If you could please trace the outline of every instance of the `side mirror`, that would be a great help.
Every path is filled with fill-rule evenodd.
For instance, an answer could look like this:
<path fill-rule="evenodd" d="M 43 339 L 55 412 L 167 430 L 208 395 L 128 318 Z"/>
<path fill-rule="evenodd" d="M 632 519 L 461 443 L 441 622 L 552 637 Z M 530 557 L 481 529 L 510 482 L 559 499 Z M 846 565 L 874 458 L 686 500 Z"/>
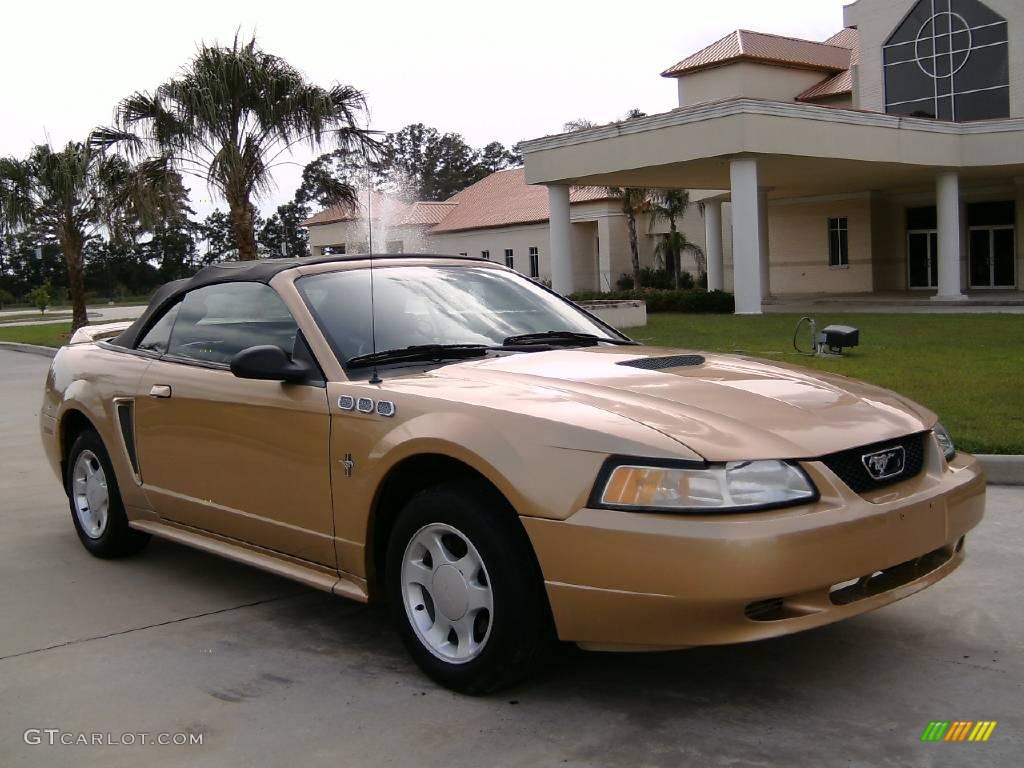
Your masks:
<path fill-rule="evenodd" d="M 280 347 L 272 345 L 260 345 L 247 348 L 239 352 L 230 360 L 230 371 L 239 378 L 290 382 L 300 381 L 306 378 L 309 368 L 305 363 L 291 359 Z"/>

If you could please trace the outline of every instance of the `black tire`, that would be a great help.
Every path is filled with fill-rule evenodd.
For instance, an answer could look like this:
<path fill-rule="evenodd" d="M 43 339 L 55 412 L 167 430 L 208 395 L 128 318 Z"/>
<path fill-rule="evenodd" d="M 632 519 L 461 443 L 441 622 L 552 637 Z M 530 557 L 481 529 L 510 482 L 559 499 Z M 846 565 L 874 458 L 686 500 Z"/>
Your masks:
<path fill-rule="evenodd" d="M 408 651 L 423 671 L 436 682 L 458 692 L 474 695 L 486 694 L 519 682 L 542 666 L 554 644 L 553 624 L 540 570 L 522 525 L 503 498 L 482 482 L 450 482 L 419 492 L 401 511 L 390 535 L 386 559 L 386 587 L 391 613 Z M 402 578 L 402 565 L 409 542 L 425 526 L 436 523 L 447 525 L 456 529 L 473 544 L 485 566 L 493 600 L 490 629 L 479 655 L 464 663 L 451 663 L 435 655 L 422 641 L 413 626 L 406 603 Z"/>
<path fill-rule="evenodd" d="M 107 451 L 99 435 L 93 429 L 86 429 L 80 433 L 73 443 L 69 452 L 65 468 L 65 484 L 72 520 L 81 543 L 92 555 L 102 558 L 115 558 L 129 556 L 137 553 L 145 547 L 150 538 L 149 534 L 134 530 L 129 527 L 116 476 Z M 75 496 L 72 489 L 75 466 L 84 451 L 90 451 L 102 467 L 106 483 L 108 501 L 106 524 L 99 536 L 93 537 L 84 530 L 76 510 Z"/>

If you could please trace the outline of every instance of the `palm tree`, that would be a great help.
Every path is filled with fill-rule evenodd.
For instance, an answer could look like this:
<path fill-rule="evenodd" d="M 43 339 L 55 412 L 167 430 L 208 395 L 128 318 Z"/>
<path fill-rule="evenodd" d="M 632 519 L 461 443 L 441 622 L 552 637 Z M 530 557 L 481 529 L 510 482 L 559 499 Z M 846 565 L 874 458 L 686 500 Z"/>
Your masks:
<path fill-rule="evenodd" d="M 647 208 L 649 201 L 649 191 L 643 188 L 621 187 L 609 187 L 608 192 L 612 197 L 620 199 L 622 204 L 622 208 L 627 220 L 628 234 L 632 260 L 633 280 L 634 289 L 640 289 L 640 274 L 639 245 L 637 229 L 637 216 Z"/>
<path fill-rule="evenodd" d="M 66 262 L 73 310 L 72 331 L 87 324 L 84 282 L 83 248 L 88 240 L 104 229 L 114 237 L 125 230 L 125 221 L 147 221 L 159 204 L 160 192 L 153 179 L 121 158 L 106 156 L 86 143 L 70 142 L 59 152 L 46 145 L 37 145 L 25 160 L 11 157 L 0 159 L 0 230 L 16 232 L 34 228 L 56 236 Z"/>
<path fill-rule="evenodd" d="M 303 75 L 283 59 L 260 50 L 254 38 L 242 44 L 237 35 L 230 47 L 203 46 L 178 77 L 162 84 L 153 92 L 137 92 L 121 101 L 115 111 L 115 126 L 94 131 L 93 142 L 102 147 L 119 146 L 132 158 L 142 158 L 153 170 L 175 170 L 204 179 L 210 189 L 227 201 L 241 261 L 257 258 L 257 245 L 252 202 L 273 189 L 272 171 L 296 145 L 304 142 L 314 149 L 330 140 L 340 148 L 367 152 L 377 148 L 370 131 L 361 126 L 367 112 L 364 94 L 350 86 L 336 84 L 327 89 L 307 82 Z M 356 192 L 348 183 L 337 181 L 331 203 L 356 203 Z"/>
<path fill-rule="evenodd" d="M 704 273 L 704 252 L 699 246 L 689 241 L 684 234 L 678 230 L 677 221 L 684 217 L 690 205 L 689 192 L 685 190 L 664 190 L 652 196 L 649 207 L 652 225 L 660 220 L 669 222 L 670 232 L 657 246 L 658 252 L 664 259 L 667 264 L 671 262 L 673 266 L 674 280 L 676 289 L 680 288 L 681 256 L 684 252 L 693 252 L 700 274 Z"/>

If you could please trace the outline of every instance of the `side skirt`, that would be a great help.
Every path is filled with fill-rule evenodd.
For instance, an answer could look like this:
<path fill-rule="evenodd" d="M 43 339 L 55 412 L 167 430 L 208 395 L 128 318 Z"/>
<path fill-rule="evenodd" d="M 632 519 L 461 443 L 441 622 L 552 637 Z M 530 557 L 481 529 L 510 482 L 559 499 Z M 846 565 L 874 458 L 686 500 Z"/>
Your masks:
<path fill-rule="evenodd" d="M 363 603 L 368 602 L 368 595 L 365 581 L 354 576 L 304 564 L 300 561 L 283 559 L 282 555 L 192 530 L 184 527 L 151 520 L 133 520 L 128 523 L 132 528 L 143 532 L 270 572 L 314 588 Z"/>

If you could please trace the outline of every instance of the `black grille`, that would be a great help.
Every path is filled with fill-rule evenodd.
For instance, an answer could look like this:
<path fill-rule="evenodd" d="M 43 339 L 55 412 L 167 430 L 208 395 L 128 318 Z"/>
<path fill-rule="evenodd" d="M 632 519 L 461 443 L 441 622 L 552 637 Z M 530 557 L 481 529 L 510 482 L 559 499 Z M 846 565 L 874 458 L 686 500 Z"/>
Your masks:
<path fill-rule="evenodd" d="M 923 470 L 925 439 L 928 433 L 921 433 L 847 450 L 823 457 L 821 461 L 857 494 L 863 493 L 915 477 Z M 903 470 L 894 476 L 876 480 L 868 471 L 863 461 L 864 456 L 898 447 L 902 447 L 905 453 L 905 457 Z"/>
<path fill-rule="evenodd" d="M 677 367 L 697 366 L 702 365 L 705 361 L 705 357 L 698 355 L 679 355 L 675 356 L 643 358 L 621 362 L 617 364 L 624 366 L 647 370 L 658 370 Z"/>

